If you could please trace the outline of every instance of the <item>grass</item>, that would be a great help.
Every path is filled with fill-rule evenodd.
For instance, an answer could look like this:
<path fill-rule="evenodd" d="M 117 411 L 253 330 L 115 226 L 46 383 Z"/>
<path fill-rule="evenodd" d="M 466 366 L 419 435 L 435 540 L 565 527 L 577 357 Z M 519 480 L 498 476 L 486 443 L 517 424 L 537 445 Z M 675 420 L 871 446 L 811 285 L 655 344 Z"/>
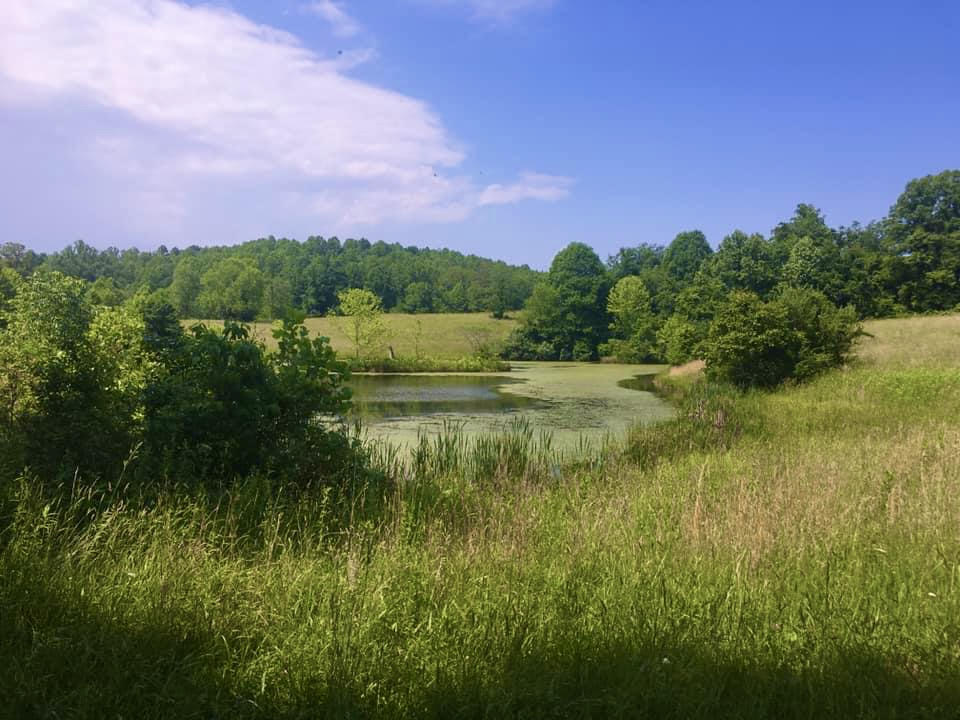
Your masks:
<path fill-rule="evenodd" d="M 171 493 L 147 503 L 124 499 L 116 489 L 65 491 L 59 501 L 43 498 L 27 482 L 5 484 L 0 541 L 0 713 L 12 717 L 645 717 L 668 718 L 957 717 L 960 698 L 960 379 L 956 337 L 960 317 L 875 321 L 855 366 L 780 392 L 734 395 L 682 378 L 672 384 L 682 412 L 677 420 L 632 433 L 622 449 L 555 464 L 538 433 L 519 425 L 510 437 L 467 443 L 455 433 L 424 442 L 410 464 L 381 447 L 377 462 L 399 479 L 385 495 L 373 488 L 345 503 L 322 493 L 286 494 L 250 478 L 219 500 Z"/>
<path fill-rule="evenodd" d="M 397 356 L 429 358 L 448 360 L 476 354 L 484 346 L 498 346 L 517 325 L 518 320 L 514 317 L 495 320 L 487 313 L 454 313 L 420 314 L 389 313 L 383 316 L 389 332 L 377 354 L 387 356 L 387 346 L 391 346 Z M 333 348 L 346 357 L 353 354 L 354 348 L 345 330 L 342 317 L 307 318 L 305 325 L 312 335 L 328 336 Z M 276 346 L 270 332 L 272 323 L 252 323 L 255 335 L 264 340 L 268 347 Z M 211 326 L 221 325 L 222 321 L 202 321 Z M 183 323 L 188 326 L 198 321 L 190 320 Z"/>
<path fill-rule="evenodd" d="M 505 372 L 511 369 L 510 364 L 495 357 L 487 356 L 469 355 L 456 358 L 438 358 L 430 356 L 417 357 L 413 356 L 347 358 L 351 370 L 357 372 L 388 373 L 451 372 L 455 373 L 476 372 Z"/>

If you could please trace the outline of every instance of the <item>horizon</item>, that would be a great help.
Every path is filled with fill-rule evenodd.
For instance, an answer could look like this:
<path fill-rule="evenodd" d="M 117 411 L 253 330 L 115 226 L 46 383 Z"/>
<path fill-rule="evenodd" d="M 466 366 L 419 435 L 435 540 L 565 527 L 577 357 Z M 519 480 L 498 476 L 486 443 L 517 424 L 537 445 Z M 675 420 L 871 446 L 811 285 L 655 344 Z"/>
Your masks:
<path fill-rule="evenodd" d="M 558 250 L 575 241 L 587 243 L 604 259 L 626 246 L 667 244 L 679 231 L 701 229 L 714 249 L 733 229 L 767 234 L 802 202 L 819 208 L 832 228 L 881 219 L 911 179 L 960 166 L 958 70 L 953 41 L 960 27 L 960 7 L 948 2 L 927 2 L 922 11 L 898 5 L 811 3 L 802 16 L 738 1 L 721 8 L 576 4 L 569 0 L 407 0 L 387 5 L 366 0 L 267 3 L 247 0 L 212 5 L 161 0 L 46 0 L 40 4 L 17 0 L 0 22 L 0 146 L 7 160 L 0 172 L 0 202 L 10 239 L 40 252 L 56 252 L 80 239 L 94 247 L 141 248 L 235 245 L 271 235 L 302 241 L 311 235 L 451 250 L 544 270 Z"/>

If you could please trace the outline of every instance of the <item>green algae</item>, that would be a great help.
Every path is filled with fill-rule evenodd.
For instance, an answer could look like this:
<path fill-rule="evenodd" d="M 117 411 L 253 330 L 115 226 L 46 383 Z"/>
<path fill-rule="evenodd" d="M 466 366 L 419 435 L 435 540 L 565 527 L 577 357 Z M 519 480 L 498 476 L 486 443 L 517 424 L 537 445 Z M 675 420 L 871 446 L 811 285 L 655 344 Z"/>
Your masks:
<path fill-rule="evenodd" d="M 598 443 L 621 436 L 633 425 L 654 423 L 674 416 L 672 407 L 653 393 L 648 381 L 637 380 L 663 370 L 662 366 L 614 364 L 516 362 L 509 375 L 493 373 L 467 376 L 447 374 L 360 377 L 355 379 L 357 411 L 370 438 L 412 448 L 422 433 L 435 434 L 454 424 L 467 436 L 500 431 L 521 417 L 537 430 L 552 435 L 554 446 L 562 448 L 579 447 L 585 442 Z"/>

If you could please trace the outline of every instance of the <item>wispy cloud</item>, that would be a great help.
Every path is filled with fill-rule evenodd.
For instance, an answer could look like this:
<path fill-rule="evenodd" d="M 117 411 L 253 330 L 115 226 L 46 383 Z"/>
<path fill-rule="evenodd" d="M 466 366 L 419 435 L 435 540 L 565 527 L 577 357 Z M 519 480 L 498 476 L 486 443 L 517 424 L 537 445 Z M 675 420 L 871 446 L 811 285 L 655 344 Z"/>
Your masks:
<path fill-rule="evenodd" d="M 374 223 L 389 220 L 428 222 L 460 220 L 481 206 L 531 199 L 555 200 L 570 191 L 568 179 L 530 173 L 511 183 L 481 187 L 457 169 L 465 153 L 432 110 L 422 101 L 360 81 L 348 74 L 351 67 L 372 57 L 372 51 L 358 50 L 330 57 L 304 47 L 295 36 L 254 22 L 233 11 L 207 5 L 191 6 L 171 0 L 8 0 L 0 19 L 0 105 L 27 106 L 52 118 L 78 118 L 83 108 L 95 108 L 98 120 L 72 129 L 71 143 L 95 171 L 112 179 L 112 187 L 129 185 L 131 202 L 148 201 L 151 209 L 186 223 L 183 206 L 194 196 L 211 196 L 213 188 L 257 188 L 293 212 L 327 221 Z M 342 34 L 357 28 L 338 4 L 319 1 L 314 4 Z M 7 172 L 0 166 L 0 183 L 16 182 Z"/>
<path fill-rule="evenodd" d="M 331 0 L 316 0 L 304 6 L 306 10 L 320 17 L 330 25 L 335 35 L 347 38 L 357 35 L 361 30 L 360 26 L 343 8 L 340 4 Z"/>
<path fill-rule="evenodd" d="M 531 199 L 550 201 L 555 201 L 568 196 L 573 182 L 572 178 L 528 172 L 522 174 L 519 181 L 508 185 L 494 184 L 487 186 L 480 194 L 478 202 L 479 206 L 510 204 L 524 200 Z"/>
<path fill-rule="evenodd" d="M 458 6 L 466 8 L 470 13 L 471 18 L 478 21 L 499 24 L 509 24 L 521 15 L 535 11 L 546 10 L 557 4 L 558 0 L 420 0 L 424 2 L 435 5 Z"/>

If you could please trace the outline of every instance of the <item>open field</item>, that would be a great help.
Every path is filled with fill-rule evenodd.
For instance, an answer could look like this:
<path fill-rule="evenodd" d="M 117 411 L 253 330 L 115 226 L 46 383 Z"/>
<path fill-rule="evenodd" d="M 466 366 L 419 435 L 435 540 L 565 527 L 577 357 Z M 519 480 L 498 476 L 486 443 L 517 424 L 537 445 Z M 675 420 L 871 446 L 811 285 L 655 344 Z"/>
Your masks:
<path fill-rule="evenodd" d="M 888 368 L 921 368 L 955 368 L 960 366 L 960 314 L 954 314 L 898 319 L 887 319 L 867 321 L 863 328 L 874 337 L 862 339 L 858 355 L 866 363 Z"/>
<path fill-rule="evenodd" d="M 383 316 L 389 331 L 381 351 L 385 355 L 387 345 L 391 345 L 398 356 L 414 356 L 419 355 L 440 358 L 455 358 L 476 353 L 479 343 L 500 344 L 516 326 L 518 322 L 514 315 L 497 321 L 487 313 L 453 313 L 419 314 L 390 313 Z M 333 317 L 307 318 L 305 324 L 312 335 L 321 335 L 329 338 L 334 349 L 346 355 L 353 352 L 353 346 L 346 332 L 345 319 Z M 272 347 L 274 342 L 270 332 L 272 323 L 251 323 L 255 335 L 265 341 L 268 347 Z M 222 321 L 204 320 L 205 325 L 213 326 L 222 325 Z M 188 320 L 183 323 L 188 326 L 198 321 Z"/>
<path fill-rule="evenodd" d="M 0 712 L 12 717 L 356 717 L 955 718 L 960 707 L 960 317 L 872 321 L 856 365 L 775 393 L 700 395 L 688 376 L 675 380 L 674 393 L 690 395 L 677 420 L 634 431 L 622 450 L 557 467 L 520 431 L 509 441 L 464 444 L 453 438 L 425 449 L 397 487 L 380 495 L 375 487 L 343 507 L 326 495 L 271 493 L 263 481 L 248 480 L 218 503 L 173 493 L 147 506 L 121 502 L 108 490 L 50 502 L 20 483 L 6 483 L 0 515 L 9 526 L 0 537 Z"/>

